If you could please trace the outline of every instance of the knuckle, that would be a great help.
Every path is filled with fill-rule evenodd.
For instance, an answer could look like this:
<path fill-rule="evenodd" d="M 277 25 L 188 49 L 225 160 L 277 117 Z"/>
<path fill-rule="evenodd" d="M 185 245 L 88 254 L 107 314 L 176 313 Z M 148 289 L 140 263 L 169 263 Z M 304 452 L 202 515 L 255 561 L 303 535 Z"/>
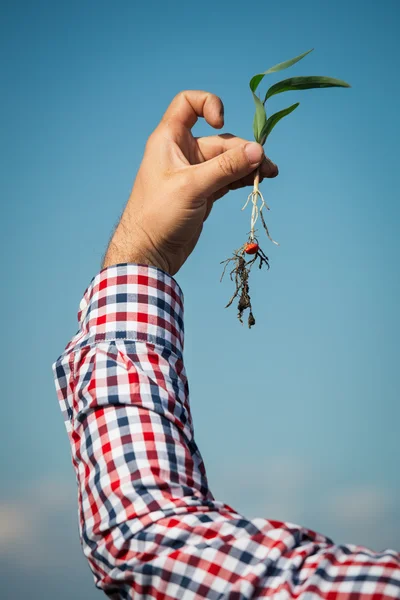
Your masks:
<path fill-rule="evenodd" d="M 219 156 L 218 161 L 219 167 L 222 173 L 227 176 L 232 176 L 237 170 L 237 165 L 236 161 L 233 156 L 228 153 L 225 153 Z"/>
<path fill-rule="evenodd" d="M 186 99 L 186 95 L 187 91 L 185 90 L 180 90 L 182 91 L 178 92 L 174 98 L 174 101 L 179 103 Z"/>
<path fill-rule="evenodd" d="M 210 92 L 201 90 L 201 94 L 202 94 L 204 98 L 204 102 L 217 101 L 218 103 L 222 103 L 220 97 Z"/>
<path fill-rule="evenodd" d="M 179 107 L 186 101 L 186 92 L 183 90 L 179 92 L 171 99 L 168 108 L 161 118 L 161 123 L 167 124 L 170 120 L 171 116 L 171 110 L 175 110 L 180 108 Z"/>

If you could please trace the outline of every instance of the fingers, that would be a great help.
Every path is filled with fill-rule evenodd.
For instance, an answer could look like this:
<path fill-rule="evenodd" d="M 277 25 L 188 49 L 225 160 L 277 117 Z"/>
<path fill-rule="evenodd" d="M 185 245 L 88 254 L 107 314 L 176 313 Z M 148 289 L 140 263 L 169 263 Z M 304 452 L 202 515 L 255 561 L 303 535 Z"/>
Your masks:
<path fill-rule="evenodd" d="M 224 121 L 223 110 L 223 104 L 220 98 L 213 94 L 203 91 L 190 90 L 180 92 L 172 101 L 162 119 L 162 122 L 179 123 L 185 126 L 186 128 L 191 129 L 197 121 L 199 117 L 204 117 L 207 123 L 215 128 L 222 128 Z"/>
<path fill-rule="evenodd" d="M 255 143 L 246 143 L 234 147 L 211 159 L 203 163 L 189 167 L 193 183 L 193 187 L 198 194 L 209 196 L 224 187 L 247 176 L 255 170 L 261 163 L 264 155 L 262 145 Z"/>
<path fill-rule="evenodd" d="M 253 187 L 254 183 L 254 172 L 251 173 L 221 188 L 216 192 L 209 197 L 209 203 L 204 220 L 209 217 L 213 203 L 221 198 L 227 194 L 228 192 L 246 187 Z M 260 165 L 260 182 L 261 184 L 265 177 L 274 177 L 278 175 L 278 171 L 276 165 L 274 165 L 276 168 L 273 175 L 263 175 L 262 169 L 262 165 Z"/>
<path fill-rule="evenodd" d="M 265 157 L 259 167 L 260 173 L 260 183 L 266 178 L 275 178 L 279 174 L 278 167 L 267 158 Z M 254 184 L 254 173 L 250 173 L 242 178 L 230 184 L 230 189 L 236 189 L 240 187 L 244 187 L 249 186 Z"/>
<path fill-rule="evenodd" d="M 264 157 L 264 158 L 260 166 L 260 171 L 261 179 L 264 177 L 270 178 L 274 178 L 275 177 L 279 174 L 279 170 L 277 165 L 271 161 L 268 157 Z M 248 185 L 247 182 L 246 185 Z"/>
<path fill-rule="evenodd" d="M 248 143 L 248 140 L 227 133 L 214 136 L 211 136 L 196 138 L 197 143 L 202 155 L 206 161 L 215 157 L 232 148 Z M 266 177 L 270 178 L 278 176 L 279 171 L 277 165 L 264 155 L 263 160 L 260 166 L 260 173 L 261 177 Z M 243 185 L 251 185 L 247 183 Z"/>

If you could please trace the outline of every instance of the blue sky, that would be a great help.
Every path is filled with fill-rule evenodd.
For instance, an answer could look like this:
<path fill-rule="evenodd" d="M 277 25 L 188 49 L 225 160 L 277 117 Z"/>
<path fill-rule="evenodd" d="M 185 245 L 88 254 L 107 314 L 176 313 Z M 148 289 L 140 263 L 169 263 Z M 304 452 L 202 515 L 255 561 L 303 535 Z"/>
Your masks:
<path fill-rule="evenodd" d="M 247 515 L 286 519 L 320 531 L 340 542 L 363 544 L 377 550 L 388 547 L 400 550 L 400 488 L 398 427 L 400 415 L 398 361 L 400 278 L 398 150 L 400 81 L 398 77 L 400 6 L 397 0 L 323 3 L 316 0 L 235 2 L 107 2 L 2 2 L 0 32 L 2 85 L 1 106 L 1 229 L 3 289 L 0 299 L 4 340 L 0 351 L 3 368 L 3 416 L 0 427 L 1 476 L 0 509 L 0 575 L 6 587 L 13 585 L 15 599 L 24 597 L 28 588 L 33 599 L 98 598 L 78 540 L 75 485 L 67 438 L 52 381 L 51 365 L 77 329 L 76 316 L 82 293 L 98 270 L 112 231 L 127 200 L 148 137 L 175 94 L 183 89 L 203 89 L 220 95 L 225 105 L 225 131 L 252 139 L 253 102 L 247 83 L 252 75 L 314 46 L 315 51 L 290 71 L 292 75 L 327 75 L 348 80 L 351 90 L 320 90 L 280 95 L 270 101 L 274 111 L 300 100 L 300 108 L 276 127 L 268 141 L 267 153 L 280 169 L 279 177 L 261 185 L 269 206 L 268 221 L 272 236 L 282 244 L 277 249 L 266 237 L 262 245 L 270 260 L 271 271 L 254 272 L 252 298 L 257 324 L 251 331 L 237 323 L 235 307 L 224 310 L 232 291 L 229 279 L 220 284 L 221 261 L 243 242 L 249 227 L 249 212 L 240 212 L 248 191 L 235 191 L 216 204 L 197 248 L 176 278 L 185 292 L 186 358 L 197 442 L 204 457 L 213 494 Z M 199 121 L 195 135 L 212 135 L 211 127 Z"/>

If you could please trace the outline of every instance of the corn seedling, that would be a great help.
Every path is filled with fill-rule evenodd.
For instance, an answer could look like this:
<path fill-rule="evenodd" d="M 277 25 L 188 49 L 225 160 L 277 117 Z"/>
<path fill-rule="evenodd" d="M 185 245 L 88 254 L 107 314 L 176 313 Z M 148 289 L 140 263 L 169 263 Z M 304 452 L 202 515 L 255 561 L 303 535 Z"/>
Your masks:
<path fill-rule="evenodd" d="M 221 278 L 221 281 L 229 264 L 234 266 L 230 273 L 230 278 L 235 284 L 235 292 L 226 307 L 230 306 L 237 297 L 238 299 L 238 319 L 242 323 L 243 312 L 248 309 L 248 325 L 250 329 L 255 323 L 249 292 L 249 277 L 252 266 L 258 261 L 259 270 L 265 264 L 269 270 L 269 259 L 261 249 L 256 234 L 256 225 L 259 218 L 269 240 L 279 246 L 278 242 L 271 238 L 263 213 L 264 209 L 270 210 L 259 188 L 260 178 L 260 173 L 258 168 L 254 175 L 254 186 L 245 203 L 242 210 L 251 204 L 250 231 L 246 242 L 234 252 L 233 256 L 220 263 L 225 265 Z M 291 113 L 299 106 L 298 102 L 268 117 L 266 107 L 267 100 L 273 96 L 288 91 L 296 91 L 315 88 L 342 87 L 349 88 L 349 84 L 341 80 L 323 76 L 305 76 L 288 78 L 273 85 L 268 89 L 263 100 L 256 93 L 258 87 L 265 76 L 288 68 L 301 60 L 313 50 L 312 49 L 294 58 L 276 65 L 264 72 L 254 75 L 251 79 L 249 84 L 254 100 L 256 109 L 253 124 L 254 137 L 257 142 L 264 146 L 272 130 L 280 120 Z M 246 256 L 251 257 L 246 262 Z"/>

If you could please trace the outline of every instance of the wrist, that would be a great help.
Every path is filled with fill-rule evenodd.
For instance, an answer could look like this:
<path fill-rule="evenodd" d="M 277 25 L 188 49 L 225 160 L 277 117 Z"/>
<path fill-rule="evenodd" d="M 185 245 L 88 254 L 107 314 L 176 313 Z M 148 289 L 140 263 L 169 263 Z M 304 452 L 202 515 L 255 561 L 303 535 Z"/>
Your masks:
<path fill-rule="evenodd" d="M 169 268 L 165 261 L 163 261 L 161 256 L 157 256 L 157 252 L 149 250 L 148 248 L 140 250 L 127 241 L 121 238 L 116 234 L 110 242 L 103 260 L 102 269 L 118 264 L 127 263 L 137 264 L 150 266 L 158 268 L 171 275 Z"/>

